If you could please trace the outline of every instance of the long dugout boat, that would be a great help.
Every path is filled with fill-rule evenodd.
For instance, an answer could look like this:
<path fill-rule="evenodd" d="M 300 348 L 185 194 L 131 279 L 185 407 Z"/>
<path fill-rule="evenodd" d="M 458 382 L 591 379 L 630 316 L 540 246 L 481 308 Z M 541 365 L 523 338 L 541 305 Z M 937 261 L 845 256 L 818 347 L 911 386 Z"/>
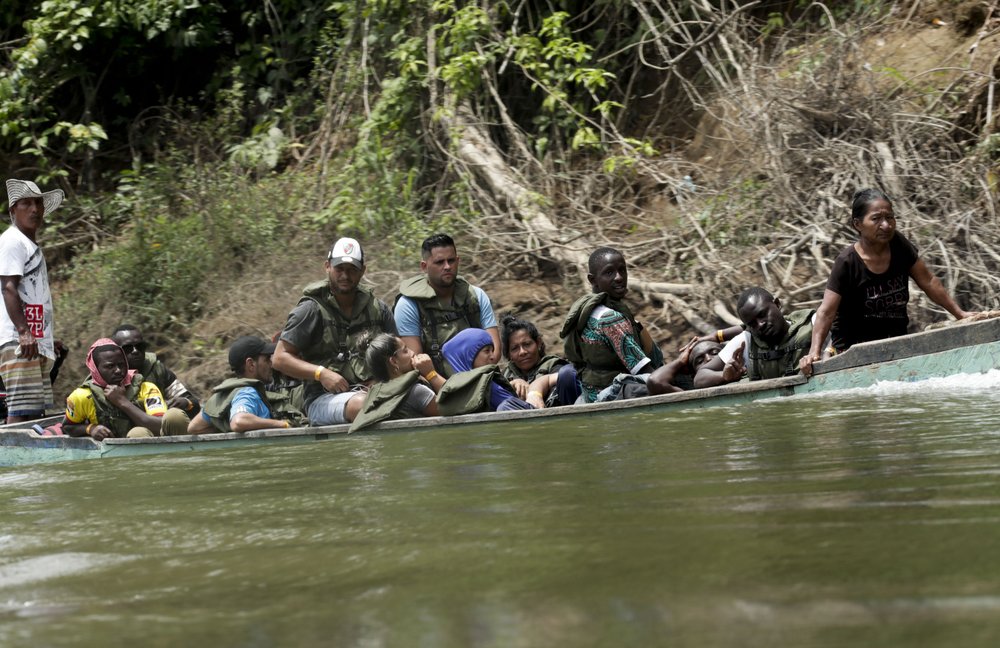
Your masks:
<path fill-rule="evenodd" d="M 745 381 L 717 387 L 608 403 L 597 403 L 540 410 L 480 413 L 454 417 L 435 417 L 388 421 L 355 434 L 363 435 L 437 428 L 453 429 L 457 432 L 514 421 L 524 424 L 556 417 L 579 426 L 579 418 L 605 414 L 623 416 L 635 413 L 665 415 L 678 410 L 747 404 L 760 400 L 869 387 L 879 382 L 912 382 L 961 374 L 981 374 L 1000 367 L 1000 317 L 972 322 L 957 322 L 945 327 L 895 338 L 856 345 L 844 353 L 814 365 L 814 375 L 810 378 L 801 375 L 751 382 Z M 69 460 L 106 458 L 253 446 L 257 445 L 303 443 L 348 437 L 348 424 L 341 425 L 136 439 L 114 438 L 98 442 L 86 437 L 40 436 L 23 423 L 0 426 L 0 467 Z"/>

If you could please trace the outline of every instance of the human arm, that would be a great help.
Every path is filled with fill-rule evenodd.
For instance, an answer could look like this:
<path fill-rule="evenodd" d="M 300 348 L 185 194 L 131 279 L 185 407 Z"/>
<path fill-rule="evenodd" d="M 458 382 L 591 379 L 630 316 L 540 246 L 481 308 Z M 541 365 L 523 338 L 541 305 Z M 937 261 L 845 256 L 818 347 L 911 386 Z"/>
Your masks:
<path fill-rule="evenodd" d="M 164 372 L 162 384 L 166 385 L 163 394 L 166 398 L 168 407 L 180 409 L 186 412 L 190 415 L 199 409 L 199 401 L 179 379 L 173 371 L 161 363 Z"/>
<path fill-rule="evenodd" d="M 80 437 L 89 436 L 97 441 L 113 436 L 113 432 L 107 427 L 98 423 L 94 401 L 88 389 L 78 388 L 69 394 L 66 400 L 66 405 L 62 427 L 64 434 L 73 437 Z"/>
<path fill-rule="evenodd" d="M 291 424 L 286 421 L 271 418 L 272 414 L 271 408 L 254 387 L 245 386 L 236 391 L 230 404 L 228 418 L 229 428 L 234 432 L 243 432 L 260 429 L 288 428 Z"/>
<path fill-rule="evenodd" d="M 520 398 L 525 400 L 529 389 L 529 383 L 525 380 L 521 378 L 514 378 L 509 381 L 514 390 L 515 394 Z"/>
<path fill-rule="evenodd" d="M 501 356 L 501 351 L 499 331 L 497 325 L 489 328 L 485 329 L 490 336 L 493 342 L 493 351 L 491 354 L 490 364 L 495 364 L 499 363 Z"/>
<path fill-rule="evenodd" d="M 197 412 L 191 419 L 186 432 L 191 435 L 219 432 L 203 412 Z"/>
<path fill-rule="evenodd" d="M 708 341 L 722 343 L 726 342 L 734 338 L 744 331 L 743 326 L 736 325 L 724 329 L 720 329 L 713 333 L 697 337 L 697 341 Z"/>
<path fill-rule="evenodd" d="M 558 381 L 558 372 L 555 372 L 539 376 L 533 381 L 529 385 L 525 396 L 518 395 L 518 397 L 527 402 L 537 409 L 544 409 L 546 400 L 550 392 L 556 385 Z"/>
<path fill-rule="evenodd" d="M 412 365 L 429 384 L 435 393 L 439 392 L 447 380 L 435 371 L 432 359 L 427 354 L 419 353 L 413 357 Z"/>
<path fill-rule="evenodd" d="M 963 319 L 972 315 L 974 313 L 963 310 L 952 298 L 938 278 L 931 273 L 922 259 L 918 259 L 910 269 L 910 276 L 931 300 L 946 310 L 957 319 Z"/>
<path fill-rule="evenodd" d="M 277 344 L 272 359 L 272 367 L 285 375 L 302 380 L 318 380 L 326 392 L 339 393 L 349 390 L 349 384 L 342 375 L 330 369 L 302 359 L 299 350 L 291 343 L 281 339 Z"/>
<path fill-rule="evenodd" d="M 400 297 L 395 304 L 394 319 L 398 333 L 405 346 L 415 354 L 420 354 L 424 352 L 422 347 L 419 311 L 414 301 L 406 297 Z"/>
<path fill-rule="evenodd" d="M 30 329 L 24 311 L 24 305 L 18 292 L 18 287 L 22 278 L 18 275 L 5 275 L 0 278 L 0 290 L 2 290 L 4 305 L 8 315 L 17 331 L 21 358 L 28 360 L 33 359 L 38 356 L 38 348 L 37 341 Z"/>
<path fill-rule="evenodd" d="M 319 382 L 326 392 L 340 393 L 350 389 L 347 380 L 340 374 L 322 365 L 304 359 L 303 351 L 321 344 L 326 325 L 320 312 L 320 308 L 313 300 L 302 300 L 291 312 L 272 356 L 272 367 L 286 376 L 304 381 L 308 380 Z"/>
<path fill-rule="evenodd" d="M 290 427 L 290 423 L 287 421 L 261 417 L 247 412 L 239 412 L 230 418 L 229 424 L 230 428 L 234 432 L 243 432 L 261 429 L 267 429 L 286 428 Z"/>
<path fill-rule="evenodd" d="M 490 298 L 482 289 L 477 286 L 472 286 L 471 289 L 476 296 L 479 307 L 479 311 L 480 327 L 489 334 L 493 343 L 493 351 L 490 358 L 490 363 L 495 364 L 499 364 L 501 357 L 501 344 L 497 319 Z"/>
<path fill-rule="evenodd" d="M 103 389 L 108 402 L 125 414 L 134 425 L 147 428 L 157 435 L 161 431 L 162 416 L 165 411 L 164 401 L 161 393 L 157 387 L 151 383 L 143 383 L 139 398 L 144 401 L 144 409 L 139 407 L 127 397 L 126 389 L 119 385 L 108 386 Z"/>
<path fill-rule="evenodd" d="M 690 363 L 690 353 L 694 346 L 699 343 L 700 339 L 695 337 L 682 347 L 677 358 L 652 372 L 647 381 L 647 386 L 651 395 L 680 392 L 684 390 L 676 384 L 678 374 L 690 374 L 692 369 Z"/>
<path fill-rule="evenodd" d="M 695 388 L 704 388 L 717 386 L 740 380 L 746 373 L 745 358 L 746 338 L 742 336 L 730 341 L 722 352 L 700 368 L 693 379 Z"/>
<path fill-rule="evenodd" d="M 100 441 L 113 436 L 112 430 L 103 425 L 85 422 L 79 423 L 73 423 L 69 419 L 64 417 L 62 424 L 62 430 L 65 435 L 72 437 L 81 437 L 88 436 L 92 438 L 96 441 Z"/>
<path fill-rule="evenodd" d="M 812 333 L 809 353 L 800 359 L 799 367 L 804 375 L 811 376 L 813 363 L 821 360 L 824 351 L 823 346 L 830 332 L 831 327 L 841 302 L 841 295 L 828 288 L 825 292 L 821 305 L 817 311 Z"/>

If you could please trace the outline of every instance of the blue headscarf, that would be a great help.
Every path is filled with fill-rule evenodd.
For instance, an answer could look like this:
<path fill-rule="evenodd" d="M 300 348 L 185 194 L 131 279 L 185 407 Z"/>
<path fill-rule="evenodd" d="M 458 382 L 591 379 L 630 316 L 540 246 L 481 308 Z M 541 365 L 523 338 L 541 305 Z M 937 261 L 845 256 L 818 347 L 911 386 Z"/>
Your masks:
<path fill-rule="evenodd" d="M 459 332 L 441 347 L 442 354 L 456 373 L 472 370 L 474 360 L 479 351 L 485 347 L 493 345 L 492 337 L 483 329 L 469 328 Z M 491 410 L 495 411 L 504 401 L 517 396 L 496 383 L 492 381 L 490 402 Z"/>
<path fill-rule="evenodd" d="M 476 356 L 482 348 L 492 345 L 493 341 L 489 334 L 484 330 L 470 327 L 459 332 L 442 346 L 442 353 L 456 373 L 473 370 L 473 362 Z"/>

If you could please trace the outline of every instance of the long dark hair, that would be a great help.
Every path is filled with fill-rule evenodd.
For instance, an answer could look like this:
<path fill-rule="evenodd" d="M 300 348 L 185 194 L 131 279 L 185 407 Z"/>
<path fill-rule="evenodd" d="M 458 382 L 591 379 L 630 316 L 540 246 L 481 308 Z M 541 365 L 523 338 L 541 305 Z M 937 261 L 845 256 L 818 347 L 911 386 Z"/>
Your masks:
<path fill-rule="evenodd" d="M 364 353 L 366 365 L 377 380 L 384 382 L 390 380 L 389 359 L 400 349 L 396 336 L 388 333 L 369 333 L 359 341 L 359 349 Z"/>

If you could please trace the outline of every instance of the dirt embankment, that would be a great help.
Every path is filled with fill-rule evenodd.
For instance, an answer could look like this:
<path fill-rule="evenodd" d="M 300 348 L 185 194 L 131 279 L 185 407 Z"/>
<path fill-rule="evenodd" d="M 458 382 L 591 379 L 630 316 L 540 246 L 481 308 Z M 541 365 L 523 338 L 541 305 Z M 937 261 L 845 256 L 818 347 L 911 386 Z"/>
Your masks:
<path fill-rule="evenodd" d="M 851 193 L 862 184 L 882 186 L 899 199 L 900 228 L 919 244 L 931 268 L 969 309 L 996 308 L 997 218 L 992 207 L 1000 176 L 989 134 L 997 131 L 996 61 L 1000 50 L 1000 17 L 980 10 L 980 3 L 916 3 L 910 16 L 895 15 L 856 38 L 826 38 L 788 50 L 775 62 L 748 62 L 734 94 L 717 96 L 718 109 L 705 110 L 687 144 L 660 147 L 672 153 L 652 160 L 627 184 L 594 174 L 598 181 L 569 184 L 564 205 L 554 200 L 551 215 L 565 232 L 584 232 L 595 244 L 622 247 L 635 282 L 684 282 L 694 287 L 678 301 L 662 300 L 634 291 L 628 299 L 668 356 L 696 330 L 690 314 L 702 317 L 708 326 L 722 326 L 717 306 L 733 310 L 736 295 L 743 286 L 764 285 L 794 308 L 818 305 L 832 258 L 853 237 L 846 227 Z M 220 278 L 185 340 L 146 334 L 184 380 L 202 393 L 226 375 L 225 350 L 231 340 L 244 333 L 270 335 L 279 329 L 305 283 L 324 277 L 322 263 L 331 241 L 305 234 L 236 278 Z M 553 349 L 559 348 L 558 331 L 569 304 L 587 289 L 569 271 L 559 280 L 544 263 L 510 253 L 525 246 L 489 244 L 506 233 L 470 229 L 453 232 L 463 256 L 463 274 L 490 294 L 498 314 L 509 310 L 536 323 Z M 400 279 L 418 272 L 417 242 L 363 240 L 370 261 L 366 282 L 390 303 Z M 81 377 L 84 345 L 80 342 L 57 390 L 64 392 Z M 943 317 L 916 294 L 911 317 L 922 324 Z M 571 202 L 605 205 L 599 212 L 580 208 L 592 221 L 566 217 Z M 695 188 L 688 194 L 673 181 L 690 174 Z M 112 307 L 105 326 L 116 325 Z"/>

